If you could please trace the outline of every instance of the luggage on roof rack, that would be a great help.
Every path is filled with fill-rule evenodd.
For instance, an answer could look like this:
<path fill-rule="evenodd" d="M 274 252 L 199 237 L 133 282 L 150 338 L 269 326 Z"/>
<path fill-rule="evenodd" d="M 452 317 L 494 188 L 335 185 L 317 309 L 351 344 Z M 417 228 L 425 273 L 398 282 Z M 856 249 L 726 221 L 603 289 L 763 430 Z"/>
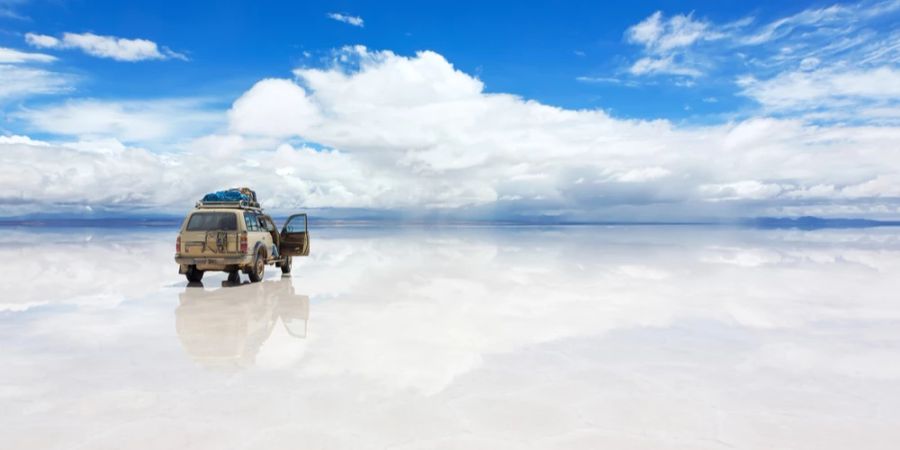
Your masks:
<path fill-rule="evenodd" d="M 247 196 L 254 202 L 258 202 L 256 194 L 256 192 L 247 187 L 242 187 L 238 188 L 233 188 L 239 190 L 239 192 Z"/>
<path fill-rule="evenodd" d="M 230 208 L 251 209 L 262 210 L 261 206 L 257 202 L 239 201 L 205 201 L 201 200 L 196 203 L 196 208 Z"/>
<path fill-rule="evenodd" d="M 197 202 L 196 207 L 217 208 L 229 207 L 240 208 L 250 208 L 261 209 L 254 191 L 246 187 L 240 187 L 206 194 L 201 200 Z"/>

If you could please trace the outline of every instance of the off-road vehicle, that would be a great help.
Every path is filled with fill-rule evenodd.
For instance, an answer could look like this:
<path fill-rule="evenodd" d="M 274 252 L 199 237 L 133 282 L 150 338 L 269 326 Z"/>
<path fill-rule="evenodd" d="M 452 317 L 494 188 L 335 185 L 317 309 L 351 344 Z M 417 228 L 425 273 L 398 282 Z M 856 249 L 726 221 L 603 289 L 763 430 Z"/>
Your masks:
<path fill-rule="evenodd" d="M 229 273 L 229 280 L 239 279 L 239 271 L 245 272 L 253 283 L 263 279 L 265 265 L 279 266 L 283 274 L 291 273 L 293 256 L 309 256 L 309 246 L 308 219 L 306 214 L 296 214 L 289 217 L 279 233 L 273 219 L 265 213 L 255 200 L 199 201 L 182 223 L 176 243 L 175 261 L 179 264 L 179 273 L 184 274 L 189 282 L 199 282 L 206 271 L 220 271 Z"/>

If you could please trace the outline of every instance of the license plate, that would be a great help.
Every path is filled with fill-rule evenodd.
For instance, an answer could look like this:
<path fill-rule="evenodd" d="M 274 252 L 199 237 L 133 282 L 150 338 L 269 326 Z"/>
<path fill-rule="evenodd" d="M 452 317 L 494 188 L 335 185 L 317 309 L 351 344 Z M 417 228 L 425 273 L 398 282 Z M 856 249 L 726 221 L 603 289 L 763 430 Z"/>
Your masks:
<path fill-rule="evenodd" d="M 221 264 L 223 260 L 213 259 L 196 259 L 194 263 L 200 265 L 209 264 Z"/>

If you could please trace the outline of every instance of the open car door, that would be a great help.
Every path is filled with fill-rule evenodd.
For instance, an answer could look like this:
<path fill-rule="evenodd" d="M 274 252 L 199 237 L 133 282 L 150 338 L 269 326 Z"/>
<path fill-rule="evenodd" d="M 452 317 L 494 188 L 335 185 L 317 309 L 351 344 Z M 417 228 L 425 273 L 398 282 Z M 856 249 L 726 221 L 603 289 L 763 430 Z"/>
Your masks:
<path fill-rule="evenodd" d="M 308 256 L 309 252 L 308 218 L 306 214 L 297 214 L 289 217 L 282 229 L 279 250 L 282 255 L 289 256 Z"/>

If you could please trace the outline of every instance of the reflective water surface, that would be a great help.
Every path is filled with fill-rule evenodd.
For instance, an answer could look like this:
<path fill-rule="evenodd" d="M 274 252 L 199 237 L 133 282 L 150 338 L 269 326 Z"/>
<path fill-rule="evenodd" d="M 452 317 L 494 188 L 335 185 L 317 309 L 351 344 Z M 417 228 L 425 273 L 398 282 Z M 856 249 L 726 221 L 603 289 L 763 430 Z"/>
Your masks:
<path fill-rule="evenodd" d="M 75 449 L 172 448 L 213 449 L 382 449 L 535 448 L 694 449 L 895 449 L 900 433 L 900 229 L 796 231 L 685 227 L 471 228 L 394 229 L 378 228 L 313 229 L 311 257 L 295 260 L 294 276 L 285 278 L 270 266 L 262 283 L 228 283 L 223 274 L 207 274 L 201 286 L 188 286 L 172 261 L 174 234 L 172 230 L 6 229 L 0 236 L 0 271 L 7 281 L 0 297 L 0 431 L 3 448 Z"/>

